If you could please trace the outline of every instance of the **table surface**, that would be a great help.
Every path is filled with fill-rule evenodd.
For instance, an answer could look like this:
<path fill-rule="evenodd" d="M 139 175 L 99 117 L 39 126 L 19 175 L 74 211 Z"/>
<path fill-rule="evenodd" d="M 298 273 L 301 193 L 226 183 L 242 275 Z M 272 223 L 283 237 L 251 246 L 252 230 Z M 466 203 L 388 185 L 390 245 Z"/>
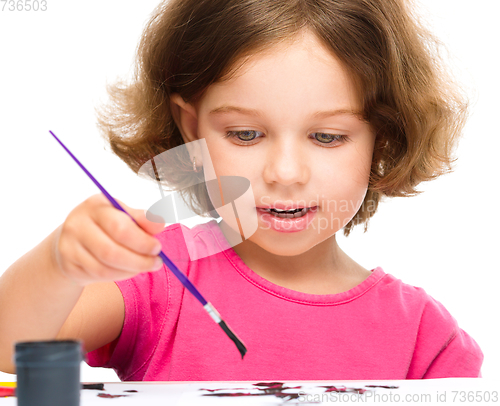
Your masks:
<path fill-rule="evenodd" d="M 481 378 L 444 378 L 446 379 L 374 381 L 340 381 L 250 382 L 118 382 L 104 383 L 104 390 L 81 389 L 81 406 L 102 405 L 110 405 L 117 406 L 146 404 L 150 406 L 223 406 L 292 405 L 357 403 L 368 404 L 437 404 L 500 404 L 500 381 Z M 17 399 L 13 397 L 0 398 L 0 406 L 10 406 L 17 405 Z"/>

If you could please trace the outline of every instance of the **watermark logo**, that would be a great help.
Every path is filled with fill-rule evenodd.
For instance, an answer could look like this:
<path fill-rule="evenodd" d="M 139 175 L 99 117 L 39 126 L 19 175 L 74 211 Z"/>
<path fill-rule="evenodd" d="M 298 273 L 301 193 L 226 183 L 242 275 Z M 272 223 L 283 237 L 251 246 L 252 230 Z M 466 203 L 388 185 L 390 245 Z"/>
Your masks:
<path fill-rule="evenodd" d="M 161 198 L 147 210 L 146 217 L 151 221 L 170 223 L 177 223 L 196 217 L 222 217 L 224 221 L 234 232 L 226 236 L 227 241 L 232 248 L 254 234 L 258 226 L 258 221 L 255 206 L 255 199 L 250 181 L 246 178 L 238 176 L 216 176 L 210 155 L 204 138 L 171 149 L 160 154 L 145 163 L 140 169 L 138 174 L 153 179 L 158 182 Z M 216 254 L 228 248 L 219 244 L 215 241 L 194 241 L 189 229 L 182 228 L 191 261 Z M 204 183 L 215 211 L 210 212 L 196 213 L 186 204 L 182 194 L 189 188 L 193 189 Z M 175 159 L 176 164 L 188 168 L 193 167 L 191 178 L 188 171 L 183 183 L 184 190 L 172 190 L 166 195 L 162 181 L 176 176 L 172 171 L 172 163 Z M 201 157 L 203 165 L 203 177 L 197 176 L 191 157 Z M 210 233 L 204 233 L 198 238 L 210 238 Z"/>

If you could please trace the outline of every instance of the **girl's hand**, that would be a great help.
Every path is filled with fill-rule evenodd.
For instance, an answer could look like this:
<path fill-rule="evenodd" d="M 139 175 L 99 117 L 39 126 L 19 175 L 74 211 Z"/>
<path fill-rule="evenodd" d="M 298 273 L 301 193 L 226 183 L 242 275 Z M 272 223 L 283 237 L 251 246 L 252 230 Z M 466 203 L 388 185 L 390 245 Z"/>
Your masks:
<path fill-rule="evenodd" d="M 154 223 L 147 220 L 143 210 L 133 209 L 116 199 L 123 208 L 133 217 L 140 227 L 125 213 L 113 207 L 103 194 L 96 194 L 86 200 L 71 211 L 64 222 L 59 228 L 55 238 L 52 253 L 55 268 L 68 278 L 82 286 L 97 282 L 116 281 L 130 278 L 139 273 L 159 270 L 163 264 L 158 255 L 161 249 L 161 243 L 152 236 L 162 231 L 165 223 Z"/>

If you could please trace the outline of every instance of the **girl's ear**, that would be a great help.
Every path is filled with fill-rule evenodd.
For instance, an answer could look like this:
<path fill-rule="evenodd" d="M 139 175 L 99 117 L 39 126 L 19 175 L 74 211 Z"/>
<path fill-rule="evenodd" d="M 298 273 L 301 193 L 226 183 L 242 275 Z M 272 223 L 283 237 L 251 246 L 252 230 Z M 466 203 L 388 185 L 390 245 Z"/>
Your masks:
<path fill-rule="evenodd" d="M 180 95 L 176 93 L 173 93 L 170 98 L 171 111 L 175 122 L 183 138 L 185 143 L 197 140 L 198 138 L 198 122 L 196 110 L 194 106 L 184 101 Z"/>

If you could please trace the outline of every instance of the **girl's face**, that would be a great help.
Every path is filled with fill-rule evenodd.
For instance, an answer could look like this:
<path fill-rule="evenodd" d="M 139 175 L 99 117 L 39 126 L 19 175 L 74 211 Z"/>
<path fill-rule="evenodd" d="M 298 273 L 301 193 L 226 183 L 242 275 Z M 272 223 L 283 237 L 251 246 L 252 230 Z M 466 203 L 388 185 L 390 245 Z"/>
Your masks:
<path fill-rule="evenodd" d="M 248 59 L 236 76 L 229 80 L 211 85 L 192 111 L 181 113 L 190 116 L 191 124 L 192 136 L 205 139 L 217 176 L 242 176 L 250 180 L 256 201 L 259 229 L 248 239 L 270 253 L 283 256 L 298 255 L 327 240 L 348 223 L 360 208 L 367 190 L 375 137 L 369 124 L 363 121 L 357 113 L 361 108 L 352 83 L 337 59 L 311 33 L 305 32 L 295 42 L 277 45 Z M 294 226 L 259 209 L 263 207 L 275 207 L 280 205 L 296 207 L 316 207 L 307 214 L 306 219 Z"/>

